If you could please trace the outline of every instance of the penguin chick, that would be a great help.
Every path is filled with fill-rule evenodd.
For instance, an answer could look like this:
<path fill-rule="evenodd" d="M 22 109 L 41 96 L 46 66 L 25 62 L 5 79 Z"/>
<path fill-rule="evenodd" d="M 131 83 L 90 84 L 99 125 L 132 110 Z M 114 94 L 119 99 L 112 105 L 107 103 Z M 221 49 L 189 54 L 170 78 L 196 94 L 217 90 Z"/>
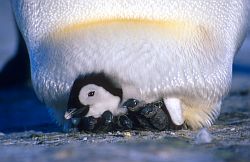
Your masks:
<path fill-rule="evenodd" d="M 103 74 L 105 73 L 99 73 L 97 74 L 92 74 L 78 77 L 75 81 L 73 85 L 71 90 L 68 104 L 68 108 L 65 114 L 65 119 L 69 119 L 73 117 L 87 117 L 92 116 L 98 119 L 105 111 L 109 111 L 115 116 L 126 113 L 126 109 L 122 108 L 118 108 L 122 99 L 122 89 L 116 88 L 114 83 L 112 83 L 110 79 Z"/>

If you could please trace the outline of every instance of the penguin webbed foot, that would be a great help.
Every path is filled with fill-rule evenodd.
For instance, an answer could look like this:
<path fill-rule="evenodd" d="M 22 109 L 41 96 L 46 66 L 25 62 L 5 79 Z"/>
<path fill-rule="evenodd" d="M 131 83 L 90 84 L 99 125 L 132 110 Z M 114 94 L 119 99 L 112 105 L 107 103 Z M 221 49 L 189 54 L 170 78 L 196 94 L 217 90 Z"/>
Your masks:
<path fill-rule="evenodd" d="M 94 132 L 105 131 L 105 132 L 113 129 L 113 114 L 109 111 L 105 111 L 100 118 L 96 118 L 92 116 L 86 117 L 82 117 L 80 122 L 76 125 L 74 126 L 80 131 L 90 132 Z"/>
<path fill-rule="evenodd" d="M 134 127 L 135 128 L 141 128 L 149 130 L 162 130 L 169 129 L 170 127 L 170 121 L 168 115 L 163 111 L 164 103 L 161 101 L 154 102 L 152 103 L 144 104 L 135 99 L 128 99 L 123 105 L 123 107 L 128 109 L 128 117 L 133 121 Z"/>
<path fill-rule="evenodd" d="M 83 117 L 79 119 L 80 121 L 75 122 L 75 119 L 72 119 L 72 123 L 76 129 L 77 128 L 79 131 L 92 132 L 105 132 L 119 130 L 125 130 L 132 129 L 133 125 L 131 120 L 125 115 L 119 116 L 113 116 L 113 114 L 109 111 L 105 111 L 102 115 L 102 116 L 98 118 L 94 118 L 93 116 L 85 117 Z"/>

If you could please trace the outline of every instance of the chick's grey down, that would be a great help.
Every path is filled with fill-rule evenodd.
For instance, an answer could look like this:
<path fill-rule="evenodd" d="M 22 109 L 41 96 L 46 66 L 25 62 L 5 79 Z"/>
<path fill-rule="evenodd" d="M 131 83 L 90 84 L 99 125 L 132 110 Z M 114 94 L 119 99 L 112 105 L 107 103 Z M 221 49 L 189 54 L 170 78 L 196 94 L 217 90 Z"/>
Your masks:
<path fill-rule="evenodd" d="M 194 129 L 210 126 L 219 115 L 222 100 L 229 90 L 231 82 L 233 57 L 241 45 L 247 32 L 248 0 L 218 0 L 214 1 L 206 0 L 85 0 L 74 0 L 70 1 L 60 0 L 12 0 L 12 4 L 18 24 L 28 46 L 31 65 L 32 80 L 37 96 L 42 101 L 52 108 L 53 115 L 59 124 L 66 126 L 67 122 L 64 118 L 71 86 L 78 76 L 90 73 L 103 71 L 121 85 L 124 94 L 123 101 L 133 98 L 149 103 L 163 98 L 166 106 L 174 123 L 178 125 L 185 123 L 189 127 Z"/>

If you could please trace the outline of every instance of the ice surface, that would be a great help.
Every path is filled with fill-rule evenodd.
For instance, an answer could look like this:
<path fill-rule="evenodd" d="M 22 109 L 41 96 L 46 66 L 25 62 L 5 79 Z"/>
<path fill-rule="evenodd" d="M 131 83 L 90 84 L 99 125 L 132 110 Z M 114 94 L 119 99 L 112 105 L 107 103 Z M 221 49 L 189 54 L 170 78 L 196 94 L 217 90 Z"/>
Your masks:
<path fill-rule="evenodd" d="M 198 144 L 205 144 L 213 142 L 212 141 L 212 136 L 211 135 L 206 128 L 202 128 L 197 134 L 195 139 L 195 143 Z"/>

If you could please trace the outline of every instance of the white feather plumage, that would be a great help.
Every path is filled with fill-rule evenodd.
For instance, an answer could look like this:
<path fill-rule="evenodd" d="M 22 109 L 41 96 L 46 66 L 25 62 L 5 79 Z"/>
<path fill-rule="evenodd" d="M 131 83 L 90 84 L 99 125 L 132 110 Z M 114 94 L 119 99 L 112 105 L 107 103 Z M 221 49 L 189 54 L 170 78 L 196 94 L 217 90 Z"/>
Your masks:
<path fill-rule="evenodd" d="M 124 99 L 133 98 L 150 102 L 163 98 L 173 97 L 182 100 L 183 117 L 187 126 L 195 129 L 204 126 L 210 126 L 219 114 L 221 101 L 228 91 L 231 83 L 233 58 L 244 38 L 247 30 L 248 0 L 219 0 L 215 1 L 205 0 L 87 0 L 66 1 L 62 0 L 11 0 L 18 23 L 28 47 L 31 63 L 31 69 L 33 85 L 38 97 L 48 105 L 54 108 L 56 118 L 61 123 L 65 122 L 62 114 L 65 110 L 70 88 L 78 75 L 93 72 L 103 71 L 111 76 L 122 86 L 124 93 Z"/>

